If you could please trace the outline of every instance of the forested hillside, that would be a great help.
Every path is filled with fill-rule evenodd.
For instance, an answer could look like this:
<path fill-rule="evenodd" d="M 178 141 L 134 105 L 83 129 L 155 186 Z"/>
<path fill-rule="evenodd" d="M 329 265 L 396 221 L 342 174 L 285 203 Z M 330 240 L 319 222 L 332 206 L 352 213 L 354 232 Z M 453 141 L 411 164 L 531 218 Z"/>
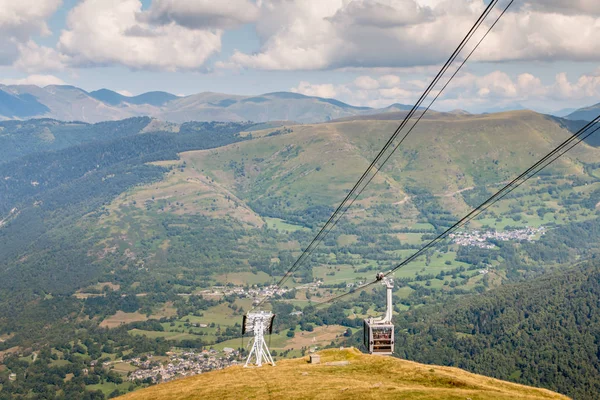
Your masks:
<path fill-rule="evenodd" d="M 214 147 L 240 140 L 239 132 L 250 125 L 206 123 L 189 123 L 183 125 L 179 133 L 163 132 L 140 134 L 112 140 L 87 143 L 56 151 L 45 151 L 1 164 L 0 197 L 0 245 L 3 250 L 0 255 L 0 301 L 5 305 L 0 313 L 7 323 L 2 330 L 13 333 L 23 328 L 31 335 L 38 337 L 45 335 L 38 328 L 48 323 L 48 319 L 30 320 L 21 313 L 32 312 L 38 299 L 47 295 L 69 295 L 105 272 L 103 261 L 91 256 L 95 245 L 93 239 L 83 225 L 115 197 L 132 186 L 160 180 L 166 172 L 166 168 L 145 164 L 152 161 L 176 158 L 179 151 Z M 49 303 L 64 301 L 59 298 L 49 298 Z M 97 126 L 89 126 L 93 131 Z"/>
<path fill-rule="evenodd" d="M 90 142 L 102 142 L 134 135 L 139 133 L 150 124 L 151 119 L 147 117 L 139 117 L 120 121 L 91 124 L 80 122 L 65 122 L 49 119 L 39 119 L 24 121 L 0 121 L 0 164 L 28 155 L 44 151 L 64 149 L 68 147 Z"/>
<path fill-rule="evenodd" d="M 552 274 L 514 285 L 507 285 L 484 294 L 463 299 L 455 304 L 416 310 L 401 315 L 396 321 L 400 324 L 396 344 L 399 357 L 427 363 L 454 366 L 485 375 L 551 389 L 579 399 L 596 399 L 600 389 L 600 262 L 596 256 L 592 261 Z M 584 236 L 577 239 L 583 241 L 592 240 L 597 243 L 599 237 L 588 238 Z"/>

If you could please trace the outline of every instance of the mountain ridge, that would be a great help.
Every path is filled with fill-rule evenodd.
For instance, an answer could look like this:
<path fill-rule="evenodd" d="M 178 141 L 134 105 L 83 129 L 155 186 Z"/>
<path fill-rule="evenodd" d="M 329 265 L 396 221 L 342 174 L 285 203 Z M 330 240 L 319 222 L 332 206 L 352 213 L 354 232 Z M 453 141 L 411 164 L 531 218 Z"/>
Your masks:
<path fill-rule="evenodd" d="M 108 89 L 103 88 L 95 91 L 89 92 L 89 95 L 100 101 L 113 105 L 118 105 L 122 103 L 141 104 L 148 104 L 158 106 L 163 105 L 170 101 L 181 97 L 162 91 L 154 91 L 148 92 L 135 96 L 126 96 Z"/>
<path fill-rule="evenodd" d="M 71 85 L 50 85 L 43 87 L 32 85 L 0 85 L 0 119 L 51 118 L 66 121 L 76 120 L 90 123 L 144 116 L 148 116 L 171 122 L 181 123 L 191 121 L 220 121 L 235 122 L 246 121 L 265 122 L 277 120 L 287 120 L 302 123 L 314 123 L 352 116 L 402 110 L 409 110 L 411 106 L 395 103 L 383 109 L 377 109 L 351 105 L 335 99 L 310 96 L 292 92 L 274 92 L 256 95 L 234 95 L 211 92 L 202 92 L 186 96 L 178 96 L 164 91 L 151 91 L 135 96 L 127 96 L 105 88 L 89 92 Z"/>
<path fill-rule="evenodd" d="M 600 114 L 600 103 L 598 103 L 593 105 L 581 108 L 574 111 L 568 114 L 565 118 L 572 120 L 578 120 L 591 121 Z"/>
<path fill-rule="evenodd" d="M 549 391 L 506 382 L 469 373 L 456 368 L 432 366 L 388 357 L 366 355 L 353 348 L 345 349 L 328 349 L 320 352 L 321 364 L 310 364 L 307 357 L 278 361 L 276 366 L 265 365 L 261 368 L 244 368 L 236 366 L 158 385 L 123 396 L 122 400 L 153 399 L 182 400 L 196 398 L 210 398 L 233 399 L 244 395 L 250 398 L 268 396 L 276 398 L 303 399 L 323 398 L 332 399 L 351 399 L 376 398 L 389 399 L 406 398 L 426 400 L 475 398 L 480 400 L 493 399 L 497 400 L 517 398 L 525 400 L 542 399 L 567 399 L 567 397 Z"/>

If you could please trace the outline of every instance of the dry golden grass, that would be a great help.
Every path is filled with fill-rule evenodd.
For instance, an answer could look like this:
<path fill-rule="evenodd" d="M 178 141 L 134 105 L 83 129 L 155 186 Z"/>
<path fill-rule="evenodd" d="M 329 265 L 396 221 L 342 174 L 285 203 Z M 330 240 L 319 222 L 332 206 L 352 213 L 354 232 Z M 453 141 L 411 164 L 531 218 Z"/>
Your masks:
<path fill-rule="evenodd" d="M 340 350 L 326 350 L 321 352 L 321 365 L 307 364 L 307 358 L 280 361 L 276 367 L 249 368 L 235 367 L 174 381 L 159 385 L 123 396 L 123 400 L 218 399 L 254 399 L 258 398 L 279 399 L 362 399 L 475 400 L 501 400 L 568 399 L 563 396 L 549 391 L 510 383 L 466 372 L 460 369 L 425 365 L 389 357 L 365 355 L 353 349 Z M 347 366 L 331 366 L 324 363 L 343 360 L 350 361 Z"/>

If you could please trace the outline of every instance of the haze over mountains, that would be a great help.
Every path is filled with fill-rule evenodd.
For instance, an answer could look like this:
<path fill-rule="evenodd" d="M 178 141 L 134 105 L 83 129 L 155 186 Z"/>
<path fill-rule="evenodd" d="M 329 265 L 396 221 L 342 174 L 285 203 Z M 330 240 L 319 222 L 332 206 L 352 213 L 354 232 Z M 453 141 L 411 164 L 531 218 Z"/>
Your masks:
<path fill-rule="evenodd" d="M 288 92 L 279 92 L 253 96 L 244 96 L 205 92 L 183 97 L 164 92 L 150 92 L 131 97 L 106 89 L 89 92 L 73 86 L 50 85 L 43 88 L 32 85 L 0 85 L 0 119 L 25 119 L 45 117 L 68 121 L 78 120 L 91 123 L 140 116 L 149 116 L 172 122 L 203 121 L 252 121 L 259 122 L 279 120 L 287 120 L 305 123 L 320 122 L 344 117 L 392 111 L 409 110 L 410 106 L 393 104 L 383 109 L 376 109 L 352 106 L 340 101 Z"/>

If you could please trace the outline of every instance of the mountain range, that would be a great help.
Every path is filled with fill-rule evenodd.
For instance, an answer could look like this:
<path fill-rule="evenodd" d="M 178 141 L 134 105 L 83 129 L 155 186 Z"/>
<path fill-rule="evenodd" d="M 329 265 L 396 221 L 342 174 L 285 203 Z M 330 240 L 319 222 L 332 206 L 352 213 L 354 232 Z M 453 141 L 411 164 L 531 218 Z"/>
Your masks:
<path fill-rule="evenodd" d="M 149 116 L 172 122 L 180 123 L 190 121 L 250 121 L 260 122 L 282 120 L 294 121 L 304 123 L 321 122 L 344 117 L 394 111 L 409 110 L 411 106 L 393 104 L 383 109 L 374 109 L 367 107 L 356 107 L 337 100 L 310 96 L 288 92 L 277 92 L 254 96 L 233 95 L 209 92 L 205 92 L 187 96 L 177 96 L 169 93 L 156 91 L 134 96 L 125 96 L 116 92 L 106 89 L 89 92 L 73 86 L 50 85 L 42 88 L 34 85 L 0 85 L 0 119 L 51 118 L 66 121 L 79 121 L 91 123 L 140 116 Z"/>
<path fill-rule="evenodd" d="M 153 91 L 134 96 L 127 96 L 108 89 L 102 89 L 89 92 L 77 87 L 65 85 L 50 85 L 42 88 L 34 85 L 0 85 L 0 120 L 39 118 L 50 118 L 66 121 L 79 121 L 91 123 L 119 120 L 132 117 L 148 116 L 175 123 L 181 123 L 191 121 L 225 121 L 229 122 L 252 121 L 256 122 L 277 121 L 292 121 L 302 123 L 317 123 L 343 118 L 410 110 L 412 106 L 396 103 L 384 108 L 357 107 L 334 99 L 311 96 L 290 92 L 276 92 L 253 96 L 234 95 L 210 92 L 204 92 L 186 96 L 180 96 L 160 91 Z M 600 104 L 580 109 L 564 109 L 550 114 L 572 120 L 592 120 L 597 114 Z M 488 109 L 488 113 L 527 109 L 523 105 L 516 103 L 508 107 Z M 467 112 L 462 110 L 456 110 L 463 114 Z"/>

